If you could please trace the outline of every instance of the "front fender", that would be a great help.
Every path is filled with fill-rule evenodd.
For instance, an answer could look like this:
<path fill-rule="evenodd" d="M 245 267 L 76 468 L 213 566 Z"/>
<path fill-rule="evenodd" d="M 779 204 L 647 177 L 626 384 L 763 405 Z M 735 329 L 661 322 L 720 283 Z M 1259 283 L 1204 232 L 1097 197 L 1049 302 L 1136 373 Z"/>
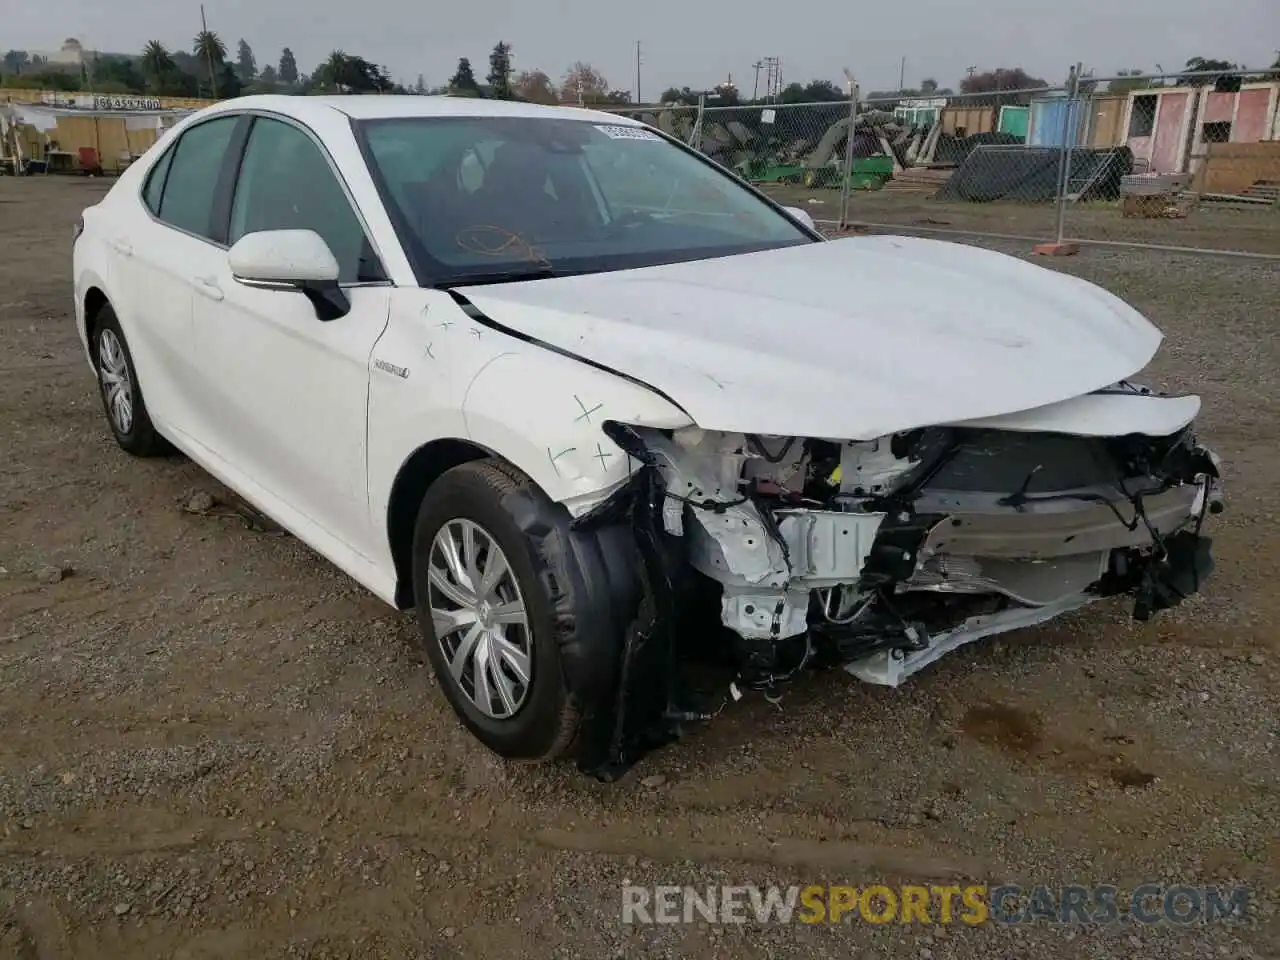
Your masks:
<path fill-rule="evenodd" d="M 574 516 L 587 510 L 627 478 L 635 466 L 626 453 L 607 437 L 601 427 L 606 420 L 665 429 L 678 429 L 692 424 L 688 416 L 668 401 L 640 385 L 568 357 L 538 348 L 527 347 L 498 356 L 479 372 L 468 388 L 462 410 L 470 440 L 497 453 L 529 476 L 554 501 L 565 503 Z"/>

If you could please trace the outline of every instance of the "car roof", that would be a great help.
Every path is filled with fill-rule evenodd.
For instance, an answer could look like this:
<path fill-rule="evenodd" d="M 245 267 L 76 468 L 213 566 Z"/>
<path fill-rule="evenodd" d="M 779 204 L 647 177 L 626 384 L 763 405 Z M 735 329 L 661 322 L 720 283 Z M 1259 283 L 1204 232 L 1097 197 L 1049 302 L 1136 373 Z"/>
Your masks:
<path fill-rule="evenodd" d="M 607 112 L 570 106 L 550 106 L 512 101 L 438 95 L 341 95 L 321 96 L 253 95 L 222 101 L 200 112 L 208 114 L 249 109 L 265 110 L 305 120 L 322 112 L 335 111 L 357 120 L 371 119 L 449 117 L 513 117 L 578 120 L 640 126 L 640 122 L 632 118 Z"/>

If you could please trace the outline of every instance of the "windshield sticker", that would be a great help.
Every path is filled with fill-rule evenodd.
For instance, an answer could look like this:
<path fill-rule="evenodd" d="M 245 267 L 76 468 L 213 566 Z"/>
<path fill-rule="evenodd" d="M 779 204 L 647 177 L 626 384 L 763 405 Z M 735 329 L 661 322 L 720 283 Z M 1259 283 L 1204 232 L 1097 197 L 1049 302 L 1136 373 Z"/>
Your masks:
<path fill-rule="evenodd" d="M 662 140 L 657 134 L 643 127 L 638 127 L 619 125 L 595 125 L 596 129 L 613 139 L 625 139 L 655 141 Z"/>

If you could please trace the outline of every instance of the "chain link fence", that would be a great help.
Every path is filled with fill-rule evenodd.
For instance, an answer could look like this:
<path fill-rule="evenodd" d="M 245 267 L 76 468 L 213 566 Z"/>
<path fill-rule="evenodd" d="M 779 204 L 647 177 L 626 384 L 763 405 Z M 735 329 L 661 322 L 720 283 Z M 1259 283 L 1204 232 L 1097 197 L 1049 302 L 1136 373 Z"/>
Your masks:
<path fill-rule="evenodd" d="M 624 109 L 617 111 L 641 120 L 681 140 L 788 205 L 805 207 L 816 221 L 832 227 L 841 223 L 842 175 L 846 170 L 846 133 L 850 125 L 851 101 L 740 106 L 680 105 L 649 109 Z M 862 168 L 891 169 L 875 144 L 861 152 L 877 157 L 869 164 L 853 162 L 855 180 Z"/>
<path fill-rule="evenodd" d="M 1280 71 L 1237 71 L 1101 78 L 1080 76 L 1072 103 L 1077 110 L 1065 148 L 1069 155 L 1095 156 L 1109 150 L 1125 173 L 1114 189 L 1097 190 L 1087 179 L 1072 178 L 1061 201 L 1064 237 L 1081 243 L 1185 248 L 1197 251 L 1280 257 Z M 1089 160 L 1079 165 L 1089 175 Z"/>
<path fill-rule="evenodd" d="M 859 99 L 856 85 L 849 101 L 739 106 L 686 105 L 619 109 L 685 141 L 786 205 L 806 208 L 817 222 L 831 228 L 994 237 L 1038 243 L 1140 246 L 1280 259 L 1280 73 L 1275 70 L 1095 78 L 1076 67 L 1062 86 Z"/>

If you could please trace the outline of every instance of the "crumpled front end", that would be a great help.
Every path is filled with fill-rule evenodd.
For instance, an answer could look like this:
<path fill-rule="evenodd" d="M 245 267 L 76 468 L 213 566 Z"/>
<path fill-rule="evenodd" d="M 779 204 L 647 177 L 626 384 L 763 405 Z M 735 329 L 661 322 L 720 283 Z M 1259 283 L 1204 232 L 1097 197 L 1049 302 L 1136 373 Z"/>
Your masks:
<path fill-rule="evenodd" d="M 1190 425 L 1169 436 L 1091 437 L 958 426 L 927 428 L 867 442 L 706 432 L 695 428 L 666 431 L 609 424 L 609 433 L 638 463 L 651 488 L 651 540 L 666 544 L 661 554 L 651 550 L 650 577 L 667 584 L 694 583 L 688 596 L 711 596 L 736 662 L 735 695 L 743 689 L 772 690 L 807 665 L 838 664 L 865 681 L 894 686 L 959 645 L 991 635 L 1040 623 L 1107 596 L 1129 595 L 1135 619 L 1144 620 L 1199 590 L 1212 568 L 1209 540 L 1201 532 L 1206 515 L 1222 510 L 1219 460 L 1198 442 Z M 668 667 L 697 636 L 674 636 L 679 628 L 671 614 L 666 625 L 652 618 L 648 635 L 668 630 Z M 668 699 L 664 717 L 698 718 Z M 692 600 L 668 597 L 664 606 L 673 611 Z"/>

